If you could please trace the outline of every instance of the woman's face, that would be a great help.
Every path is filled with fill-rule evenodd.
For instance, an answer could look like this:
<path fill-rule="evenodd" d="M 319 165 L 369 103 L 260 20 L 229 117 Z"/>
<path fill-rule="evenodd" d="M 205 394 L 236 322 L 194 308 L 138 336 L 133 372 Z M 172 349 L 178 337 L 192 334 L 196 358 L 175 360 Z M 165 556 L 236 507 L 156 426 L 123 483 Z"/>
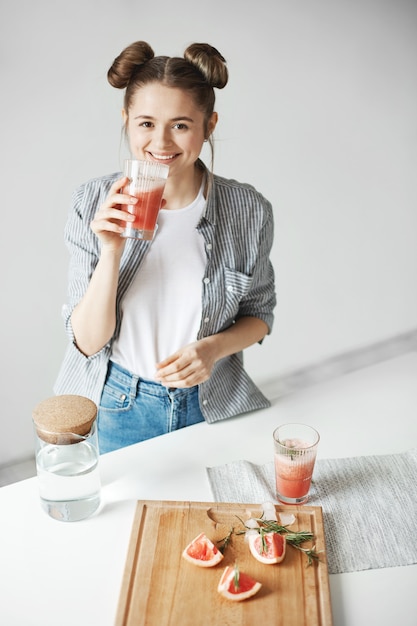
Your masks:
<path fill-rule="evenodd" d="M 191 96 L 186 92 L 180 89 L 167 87 L 155 82 L 147 85 L 137 90 L 128 112 L 122 111 L 127 130 L 131 150 L 134 157 L 139 159 L 165 163 L 170 166 L 170 176 L 186 176 L 194 173 L 194 165 L 200 154 L 205 137 L 204 120 L 204 113 L 197 108 Z M 217 114 L 213 113 L 208 125 L 208 136 L 213 131 L 217 121 Z"/>

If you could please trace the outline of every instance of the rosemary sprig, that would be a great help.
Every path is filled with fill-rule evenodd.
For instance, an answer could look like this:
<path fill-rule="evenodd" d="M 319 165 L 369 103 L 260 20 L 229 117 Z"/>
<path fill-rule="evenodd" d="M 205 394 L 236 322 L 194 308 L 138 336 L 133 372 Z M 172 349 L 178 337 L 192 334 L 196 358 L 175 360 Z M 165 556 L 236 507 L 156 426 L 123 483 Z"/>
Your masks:
<path fill-rule="evenodd" d="M 315 545 L 309 548 L 302 547 L 302 544 L 314 540 L 314 534 L 309 531 L 290 531 L 287 526 L 280 525 L 276 520 L 269 520 L 262 518 L 254 518 L 259 527 L 255 529 L 260 534 L 262 543 L 262 552 L 266 553 L 268 549 L 264 535 L 270 532 L 274 532 L 286 535 L 286 542 L 294 548 L 304 553 L 307 558 L 307 565 L 309 566 L 316 562 L 320 562 L 320 553 L 315 550 Z M 227 535 L 218 541 L 220 552 L 223 554 L 231 542 L 233 535 L 241 535 L 246 533 L 249 528 L 239 516 L 236 516 L 244 527 L 244 530 L 236 530 L 232 527 Z M 235 580 L 238 575 L 235 570 Z"/>
<path fill-rule="evenodd" d="M 232 526 L 229 532 L 225 537 L 221 539 L 215 543 L 220 544 L 218 547 L 221 553 L 224 554 L 224 552 L 228 546 L 231 542 L 232 538 L 232 536 L 234 533 L 234 529 Z"/>
<path fill-rule="evenodd" d="M 320 561 L 319 554 L 316 550 L 314 545 L 310 548 L 303 548 L 301 544 L 305 543 L 305 542 L 314 540 L 314 534 L 309 531 L 290 531 L 287 527 L 280 524 L 274 520 L 267 520 L 263 518 L 255 519 L 261 528 L 259 529 L 261 536 L 266 532 L 274 532 L 285 535 L 287 543 L 288 544 L 304 553 L 307 557 L 308 561 L 308 565 L 310 565 L 315 561 Z"/>
<path fill-rule="evenodd" d="M 239 569 L 236 563 L 235 562 L 234 571 L 234 587 L 236 591 L 239 590 L 240 584 L 240 574 Z"/>
<path fill-rule="evenodd" d="M 262 541 L 262 548 L 263 552 L 267 551 L 266 542 L 263 535 L 269 532 L 275 532 L 281 534 L 285 534 L 287 543 L 305 554 L 308 560 L 307 565 L 311 565 L 320 560 L 319 554 L 316 550 L 314 545 L 310 548 L 304 548 L 300 545 L 306 542 L 314 540 L 314 534 L 309 531 L 290 531 L 287 527 L 280 524 L 275 520 L 267 520 L 262 517 L 255 519 L 259 526 L 256 530 L 260 533 Z M 236 535 L 245 534 L 249 528 L 242 519 L 237 516 L 239 520 L 245 528 L 245 530 L 236 531 Z"/>
<path fill-rule="evenodd" d="M 262 554 L 267 554 L 268 550 L 267 542 L 266 541 L 265 536 L 265 532 L 261 529 L 260 533 L 261 539 L 261 546 Z"/>

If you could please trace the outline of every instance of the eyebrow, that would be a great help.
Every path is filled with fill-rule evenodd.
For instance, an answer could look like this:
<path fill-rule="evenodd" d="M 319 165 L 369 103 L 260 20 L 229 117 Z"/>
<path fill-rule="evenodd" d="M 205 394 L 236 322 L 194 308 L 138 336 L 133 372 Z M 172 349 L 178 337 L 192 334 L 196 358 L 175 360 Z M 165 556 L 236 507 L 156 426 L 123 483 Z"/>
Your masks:
<path fill-rule="evenodd" d="M 193 123 L 194 121 L 195 120 L 187 116 L 181 116 L 179 117 L 175 117 L 170 120 L 171 122 L 186 121 Z M 139 115 L 134 117 L 135 120 L 139 119 L 150 120 L 154 120 L 155 118 L 149 115 Z"/>

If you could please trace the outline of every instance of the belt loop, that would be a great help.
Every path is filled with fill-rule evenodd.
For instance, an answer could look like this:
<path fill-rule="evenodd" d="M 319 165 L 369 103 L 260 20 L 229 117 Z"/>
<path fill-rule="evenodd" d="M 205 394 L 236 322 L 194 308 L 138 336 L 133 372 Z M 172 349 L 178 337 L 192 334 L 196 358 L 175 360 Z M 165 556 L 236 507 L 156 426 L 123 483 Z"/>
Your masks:
<path fill-rule="evenodd" d="M 131 378 L 130 389 L 130 395 L 131 399 L 137 398 L 136 397 L 139 392 L 139 381 L 140 379 L 138 375 L 132 374 Z"/>

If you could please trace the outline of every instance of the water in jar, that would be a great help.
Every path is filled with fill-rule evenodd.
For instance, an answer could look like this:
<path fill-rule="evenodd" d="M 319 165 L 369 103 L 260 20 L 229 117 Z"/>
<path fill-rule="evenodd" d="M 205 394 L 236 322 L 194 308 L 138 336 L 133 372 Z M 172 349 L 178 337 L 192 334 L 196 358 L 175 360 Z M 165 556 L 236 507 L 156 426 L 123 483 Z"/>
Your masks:
<path fill-rule="evenodd" d="M 97 448 L 86 439 L 79 443 L 68 445 L 45 444 L 37 453 L 37 471 L 41 502 L 43 507 L 50 516 L 61 521 L 77 521 L 87 517 L 96 511 L 100 503 L 100 479 L 98 465 L 99 454 Z"/>

